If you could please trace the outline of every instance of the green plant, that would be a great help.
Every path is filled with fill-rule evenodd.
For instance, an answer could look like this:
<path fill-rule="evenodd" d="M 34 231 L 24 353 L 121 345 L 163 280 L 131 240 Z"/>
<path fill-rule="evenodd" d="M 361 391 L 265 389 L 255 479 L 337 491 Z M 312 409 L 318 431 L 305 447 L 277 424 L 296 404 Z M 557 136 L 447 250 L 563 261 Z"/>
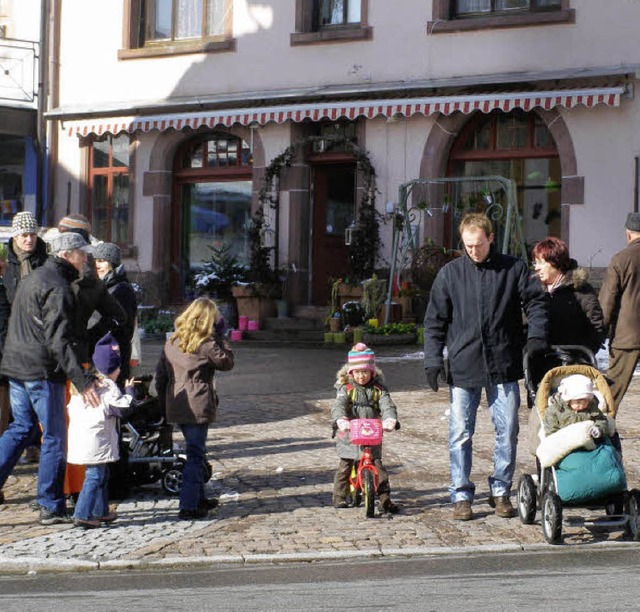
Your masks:
<path fill-rule="evenodd" d="M 161 313 L 156 317 L 150 318 L 145 321 L 142 326 L 146 334 L 160 334 L 173 331 L 174 329 L 174 317 L 168 313 Z"/>
<path fill-rule="evenodd" d="M 373 318 L 377 317 L 379 311 L 386 298 L 387 288 L 387 283 L 382 279 L 378 279 L 375 273 L 373 276 L 362 283 L 363 289 L 363 294 L 361 302 L 365 312 L 365 318 Z"/>
<path fill-rule="evenodd" d="M 198 295 L 209 294 L 220 300 L 229 300 L 232 296 L 232 286 L 244 277 L 244 268 L 239 264 L 236 256 L 231 253 L 231 246 L 226 243 L 219 247 L 207 245 L 211 253 L 209 259 L 203 262 L 203 269 L 194 275 L 195 290 Z"/>
<path fill-rule="evenodd" d="M 416 323 L 389 323 L 378 327 L 367 324 L 365 326 L 365 332 L 371 334 L 379 335 L 402 334 L 416 334 Z"/>
<path fill-rule="evenodd" d="M 248 231 L 248 235 L 250 250 L 250 263 L 244 274 L 244 280 L 250 283 L 277 286 L 280 282 L 278 270 L 274 270 L 271 264 L 271 253 L 274 249 L 274 247 L 263 246 L 262 237 L 265 227 L 264 208 L 259 208 L 252 218 L 252 222 Z M 273 292 L 279 293 L 279 291 L 274 287 Z"/>

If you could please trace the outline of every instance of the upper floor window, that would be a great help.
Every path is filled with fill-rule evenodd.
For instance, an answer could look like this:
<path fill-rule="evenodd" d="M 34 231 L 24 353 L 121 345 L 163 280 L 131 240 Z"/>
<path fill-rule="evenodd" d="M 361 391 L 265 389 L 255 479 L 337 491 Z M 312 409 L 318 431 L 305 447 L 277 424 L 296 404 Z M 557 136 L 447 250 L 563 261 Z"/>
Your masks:
<path fill-rule="evenodd" d="M 144 39 L 145 43 L 172 41 L 213 37 L 225 35 L 225 18 L 226 0 L 147 0 L 144 4 L 145 35 Z"/>
<path fill-rule="evenodd" d="M 320 27 L 361 23 L 361 0 L 317 0 L 317 22 Z"/>
<path fill-rule="evenodd" d="M 291 45 L 297 45 L 324 42 L 348 42 L 356 40 L 367 40 L 372 38 L 372 29 L 368 24 L 368 0 L 296 0 L 296 32 L 291 34 Z"/>
<path fill-rule="evenodd" d="M 119 51 L 119 59 L 154 56 L 233 50 L 236 46 L 232 36 L 232 8 L 233 0 L 125 0 L 124 23 L 124 34 L 125 48 Z"/>
<path fill-rule="evenodd" d="M 560 23 L 575 23 L 575 10 L 570 8 L 570 0 L 432 0 L 432 20 L 427 25 L 427 33 L 434 34 L 470 30 L 546 25 Z"/>
<path fill-rule="evenodd" d="M 511 14 L 517 12 L 528 12 L 542 10 L 557 10 L 561 8 L 562 0 L 455 0 L 454 12 L 457 17 L 480 15 L 503 14 Z"/>
<path fill-rule="evenodd" d="M 91 144 L 89 158 L 89 166 L 90 216 L 93 233 L 102 240 L 116 243 L 122 246 L 128 246 L 130 242 L 130 191 L 129 187 L 130 165 L 130 138 L 127 133 L 116 136 L 106 135 L 95 140 Z"/>

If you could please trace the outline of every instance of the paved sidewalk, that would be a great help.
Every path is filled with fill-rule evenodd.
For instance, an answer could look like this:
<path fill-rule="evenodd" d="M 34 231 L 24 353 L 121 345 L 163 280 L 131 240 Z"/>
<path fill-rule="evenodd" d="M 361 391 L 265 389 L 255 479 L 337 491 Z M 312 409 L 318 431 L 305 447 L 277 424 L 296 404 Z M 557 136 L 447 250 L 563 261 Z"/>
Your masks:
<path fill-rule="evenodd" d="M 158 484 L 138 489 L 131 498 L 117 505 L 120 519 L 109 528 L 85 531 L 67 525 L 39 526 L 36 513 L 29 508 L 35 489 L 35 466 L 19 465 L 5 486 L 6 503 L 0 507 L 0 572 L 93 569 L 199 564 L 457 553 L 466 551 L 535 549 L 544 545 L 538 514 L 535 526 L 525 526 L 517 519 L 499 519 L 487 504 L 487 477 L 492 466 L 493 431 L 486 408 L 479 411 L 475 440 L 473 477 L 478 488 L 473 522 L 452 522 L 448 497 L 447 390 L 434 393 L 418 388 L 396 390 L 391 393 L 400 410 L 402 429 L 385 437 L 385 463 L 389 470 L 394 498 L 404 507 L 402 513 L 389 520 L 384 518 L 365 519 L 363 508 L 335 510 L 331 505 L 332 478 L 337 463 L 329 428 L 332 393 L 284 391 L 267 395 L 251 392 L 222 395 L 219 420 L 209 433 L 208 450 L 215 471 L 208 492 L 221 498 L 221 507 L 211 520 L 188 522 L 176 520 L 178 500 L 165 495 Z M 618 426 L 621 433 L 629 487 L 640 487 L 640 421 L 636 413 L 640 395 L 640 379 L 636 377 L 619 414 Z M 621 531 L 610 532 L 584 526 L 587 510 L 566 510 L 563 530 L 565 546 L 628 544 Z M 526 448 L 527 408 L 521 408 L 521 441 L 517 474 L 534 471 L 534 463 Z M 243 363 L 238 362 L 236 381 L 241 380 Z M 420 372 L 420 366 L 413 355 L 413 367 Z M 378 352 L 384 370 L 384 357 Z"/>

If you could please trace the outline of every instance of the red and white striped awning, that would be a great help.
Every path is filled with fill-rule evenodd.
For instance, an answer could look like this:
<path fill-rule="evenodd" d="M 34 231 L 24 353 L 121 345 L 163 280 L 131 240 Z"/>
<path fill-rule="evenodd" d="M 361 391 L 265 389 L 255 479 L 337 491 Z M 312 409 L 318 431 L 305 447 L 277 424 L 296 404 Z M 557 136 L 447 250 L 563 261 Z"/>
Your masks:
<path fill-rule="evenodd" d="M 409 117 L 418 114 L 427 116 L 438 113 L 448 115 L 458 111 L 467 114 L 477 111 L 488 113 L 497 108 L 506 112 L 516 109 L 528 111 L 538 107 L 548 110 L 558 106 L 570 109 L 580 105 L 589 108 L 599 104 L 615 107 L 619 106 L 621 96 L 626 90 L 621 86 L 574 90 L 497 93 L 488 95 L 468 95 L 403 99 L 388 99 L 288 105 L 207 111 L 191 113 L 180 113 L 93 119 L 65 122 L 65 128 L 70 136 L 75 134 L 81 136 L 138 132 L 164 131 L 170 129 L 181 130 L 185 128 L 247 126 L 251 124 L 264 125 L 271 122 L 281 124 L 290 121 L 298 123 L 308 119 L 314 121 L 325 119 L 329 120 L 384 117 L 389 118 L 400 116 Z"/>

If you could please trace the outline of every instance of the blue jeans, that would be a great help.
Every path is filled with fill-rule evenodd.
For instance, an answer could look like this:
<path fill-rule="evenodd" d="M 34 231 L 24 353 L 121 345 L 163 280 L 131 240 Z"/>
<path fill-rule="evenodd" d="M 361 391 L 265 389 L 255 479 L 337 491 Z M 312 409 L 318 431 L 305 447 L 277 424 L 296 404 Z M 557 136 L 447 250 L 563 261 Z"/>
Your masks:
<path fill-rule="evenodd" d="M 84 483 L 76 503 L 73 517 L 77 519 L 94 519 L 107 516 L 108 512 L 108 487 L 109 473 L 108 464 L 86 464 Z"/>
<path fill-rule="evenodd" d="M 9 379 L 10 401 L 14 420 L 0 439 L 0 489 L 4 485 L 26 446 L 34 443 L 40 434 L 39 422 L 42 428 L 42 437 L 41 452 L 38 471 L 37 502 L 43 507 L 52 512 L 61 513 L 65 508 L 63 489 L 66 464 L 66 445 L 67 431 L 65 415 L 65 384 L 45 380 L 25 381 Z"/>
<path fill-rule="evenodd" d="M 451 481 L 449 491 L 453 503 L 464 500 L 473 501 L 475 489 L 475 485 L 470 479 L 472 464 L 472 440 L 475 429 L 476 417 L 483 387 L 465 388 L 450 386 L 450 397 L 449 445 Z M 491 417 L 496 435 L 494 451 L 494 473 L 489 479 L 490 492 L 494 497 L 508 495 L 511 488 L 515 467 L 517 440 L 519 430 L 518 411 L 520 404 L 519 384 L 516 382 L 484 386 Z"/>
<path fill-rule="evenodd" d="M 183 483 L 180 492 L 180 501 L 179 505 L 181 510 L 196 510 L 200 502 L 204 497 L 204 465 L 206 454 L 206 442 L 209 425 L 205 424 L 181 424 L 180 427 L 186 443 L 186 454 L 187 458 L 183 473 Z"/>

